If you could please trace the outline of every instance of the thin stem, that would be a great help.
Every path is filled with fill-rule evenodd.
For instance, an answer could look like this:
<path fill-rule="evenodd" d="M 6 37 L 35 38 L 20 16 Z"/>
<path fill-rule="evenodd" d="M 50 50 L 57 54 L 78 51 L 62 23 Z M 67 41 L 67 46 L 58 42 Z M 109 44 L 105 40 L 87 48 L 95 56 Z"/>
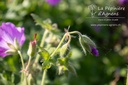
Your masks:
<path fill-rule="evenodd" d="M 128 85 L 128 67 L 127 65 L 126 74 L 126 85 Z"/>
<path fill-rule="evenodd" d="M 43 47 L 44 45 L 45 39 L 48 33 L 48 30 L 45 30 L 44 34 L 41 41 L 40 46 Z"/>
<path fill-rule="evenodd" d="M 68 36 L 69 38 L 67 43 L 70 44 L 71 40 L 71 35 L 69 34 Z"/>
<path fill-rule="evenodd" d="M 23 72 L 21 76 L 21 80 L 24 80 L 22 81 L 23 85 L 27 85 L 27 81 L 25 73 Z M 23 62 L 23 57 L 20 50 L 18 50 L 18 53 L 20 57 L 22 65 L 22 66 L 23 71 L 25 69 L 24 60 Z"/>
<path fill-rule="evenodd" d="M 46 68 L 43 73 L 42 78 L 41 85 L 45 85 L 44 81 L 46 76 L 47 70 Z"/>
<path fill-rule="evenodd" d="M 67 35 L 67 33 L 63 36 L 63 37 L 59 44 L 52 54 L 51 53 L 51 57 L 55 55 L 56 52 L 62 44 L 64 40 Z M 69 33 L 68 36 L 69 38 L 67 43 L 69 44 L 71 40 L 71 38 L 70 34 L 75 34 L 76 33 L 80 35 L 81 35 L 81 33 L 77 31 L 72 31 L 74 32 L 68 32 Z"/>
<path fill-rule="evenodd" d="M 79 36 L 83 36 L 82 35 L 79 31 L 71 31 L 73 32 L 69 32 L 69 34 L 78 34 Z"/>
<path fill-rule="evenodd" d="M 45 31 L 40 44 L 40 47 L 43 47 L 44 45 L 45 39 L 48 33 L 48 30 L 45 30 Z M 35 60 L 35 63 L 37 63 L 39 59 L 40 55 L 38 53 Z M 40 51 L 40 50 L 39 49 L 39 51 Z"/>
<path fill-rule="evenodd" d="M 56 52 L 62 44 L 66 36 L 66 34 L 65 34 L 57 47 L 51 55 L 51 57 L 55 55 Z"/>
<path fill-rule="evenodd" d="M 31 60 L 31 56 L 29 56 L 28 64 L 27 65 L 25 69 L 27 71 L 30 65 Z"/>
<path fill-rule="evenodd" d="M 23 80 L 22 85 L 28 85 L 27 76 L 25 74 Z"/>
<path fill-rule="evenodd" d="M 25 67 L 22 54 L 20 53 L 22 52 L 18 50 L 18 53 L 20 57 L 22 65 L 23 70 Z"/>

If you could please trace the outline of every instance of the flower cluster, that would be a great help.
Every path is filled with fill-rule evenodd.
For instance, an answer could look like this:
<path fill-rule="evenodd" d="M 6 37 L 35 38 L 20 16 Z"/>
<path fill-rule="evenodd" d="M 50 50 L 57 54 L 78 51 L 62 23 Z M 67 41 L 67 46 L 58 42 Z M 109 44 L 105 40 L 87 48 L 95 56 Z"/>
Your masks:
<path fill-rule="evenodd" d="M 41 57 L 43 61 L 42 66 L 43 73 L 42 78 L 41 85 L 44 85 L 45 82 L 44 81 L 47 70 L 51 68 L 52 65 L 56 66 L 58 69 L 58 74 L 62 74 L 68 72 L 68 73 L 70 72 L 74 74 L 75 75 L 77 75 L 76 71 L 72 64 L 70 60 L 71 55 L 72 57 L 72 52 L 70 49 L 71 35 L 76 34 L 80 35 L 79 36 L 79 42 L 85 54 L 86 54 L 86 50 L 95 56 L 99 56 L 99 53 L 94 42 L 87 36 L 86 35 L 82 35 L 80 32 L 76 31 L 68 32 L 68 30 L 65 30 L 66 32 L 63 36 L 61 40 L 56 36 L 58 35 L 54 34 L 55 30 L 59 33 L 60 32 L 57 28 L 57 26 L 55 26 L 51 23 L 39 21 L 40 19 L 36 16 L 34 14 L 34 18 L 39 20 L 36 20 L 39 25 L 40 23 L 43 29 L 44 26 L 45 30 L 45 31 L 42 37 L 42 39 L 40 45 L 37 44 L 37 35 L 36 33 L 33 40 L 29 42 L 28 51 L 27 49 L 28 61 L 26 65 L 24 62 L 24 60 L 22 55 L 21 48 L 24 43 L 26 38 L 24 32 L 24 28 L 22 27 L 16 27 L 13 23 L 9 22 L 3 23 L 2 24 L 0 27 L 0 57 L 7 57 L 5 56 L 16 54 L 16 53 L 19 54 L 21 60 L 22 66 L 22 67 L 21 73 L 24 75 L 22 79 L 21 80 L 21 85 L 25 85 L 28 83 L 30 84 L 28 85 L 32 85 L 32 82 L 30 82 L 34 79 L 33 76 L 34 74 L 37 69 L 37 62 L 38 62 L 40 57 Z M 49 39 L 49 41 L 53 40 L 52 44 L 48 42 Z M 57 55 L 60 54 L 59 57 L 53 57 Z M 54 44 L 53 46 L 54 42 L 58 42 L 55 45 Z M 55 3 L 52 3 L 52 5 L 55 5 Z M 35 59 L 35 61 L 33 62 L 31 61 Z M 44 46 L 44 42 L 45 44 L 47 46 Z M 46 0 L 49 1 L 51 0 Z M 57 0 L 52 0 L 55 1 Z M 43 22 L 43 26 L 42 24 Z M 54 33 L 53 31 L 54 29 Z"/>

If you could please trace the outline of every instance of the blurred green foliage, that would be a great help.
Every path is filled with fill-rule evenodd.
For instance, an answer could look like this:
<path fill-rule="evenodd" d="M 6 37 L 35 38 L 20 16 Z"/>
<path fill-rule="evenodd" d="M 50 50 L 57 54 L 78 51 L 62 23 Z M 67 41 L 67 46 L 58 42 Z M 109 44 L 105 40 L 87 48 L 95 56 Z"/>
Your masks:
<path fill-rule="evenodd" d="M 98 28 L 100 29 L 99 31 L 94 27 L 90 26 L 90 24 L 94 23 L 98 23 L 95 18 L 88 18 L 86 17 L 90 16 L 90 11 L 87 7 L 91 4 L 95 4 L 99 6 L 103 6 L 108 5 L 113 6 L 117 6 L 117 0 L 62 0 L 59 4 L 55 6 L 51 6 L 43 0 L 0 0 L 0 23 L 5 22 L 12 22 L 16 24 L 17 26 L 21 26 L 25 27 L 25 32 L 27 39 L 22 49 L 24 53 L 27 50 L 29 41 L 32 40 L 34 33 L 38 33 L 39 35 L 43 35 L 43 31 L 41 27 L 40 26 L 36 26 L 34 21 L 31 15 L 33 13 L 40 16 L 44 20 L 48 18 L 52 20 L 52 22 L 54 22 L 58 24 L 58 26 L 62 32 L 64 32 L 64 28 L 70 27 L 69 31 L 71 30 L 75 30 L 79 31 L 83 34 L 87 34 L 90 38 L 96 42 L 100 55 L 99 57 L 95 57 L 91 55 L 84 56 L 84 55 L 81 51 L 83 50 L 82 49 L 78 43 L 76 38 L 79 38 L 76 36 L 73 37 L 77 37 L 71 42 L 73 47 L 73 56 L 71 59 L 76 70 L 78 76 L 76 78 L 72 73 L 68 76 L 60 75 L 58 75 L 54 68 L 49 69 L 46 82 L 47 82 L 47 85 L 114 85 L 113 83 L 116 78 L 120 78 L 119 79 L 116 83 L 118 84 L 116 85 L 124 85 L 125 83 L 125 72 L 126 64 L 128 60 L 128 47 L 127 49 L 128 43 L 128 36 L 123 36 L 123 31 L 126 27 L 127 30 L 128 28 L 126 25 L 121 22 L 120 21 L 121 26 L 117 27 L 111 27 L 107 26 Z M 13 83 L 18 84 L 20 78 L 19 76 L 21 68 L 21 63 L 18 56 L 14 56 L 10 56 L 5 58 L 0 58 L 0 85 L 7 85 L 7 82 L 9 85 L 13 85 Z M 24 59 L 27 60 L 27 56 L 28 55 L 24 54 Z M 38 40 L 40 41 L 41 36 L 38 36 Z M 38 78 L 41 79 L 40 75 Z"/>

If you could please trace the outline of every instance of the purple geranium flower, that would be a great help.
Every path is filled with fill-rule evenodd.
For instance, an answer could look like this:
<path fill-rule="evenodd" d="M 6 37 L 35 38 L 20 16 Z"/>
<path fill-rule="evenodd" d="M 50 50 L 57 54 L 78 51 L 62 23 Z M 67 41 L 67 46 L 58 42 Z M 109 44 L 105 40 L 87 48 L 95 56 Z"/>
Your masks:
<path fill-rule="evenodd" d="M 119 0 L 117 1 L 121 4 L 128 4 L 128 0 Z"/>
<path fill-rule="evenodd" d="M 96 56 L 99 56 L 99 52 L 98 51 L 95 47 L 91 47 L 91 53 Z"/>
<path fill-rule="evenodd" d="M 96 32 L 100 32 L 101 28 L 100 26 L 95 26 L 93 27 Z"/>
<path fill-rule="evenodd" d="M 15 52 L 15 51 L 20 49 L 17 48 L 20 48 L 23 44 L 26 38 L 25 37 L 24 32 L 24 28 L 22 27 L 17 27 L 13 24 L 9 22 L 5 23 L 1 23 L 3 24 L 0 26 L 0 57 L 4 57 L 11 54 L 11 52 Z"/>
<path fill-rule="evenodd" d="M 61 0 L 46 0 L 47 3 L 53 6 L 58 5 L 56 4 L 60 3 Z"/>

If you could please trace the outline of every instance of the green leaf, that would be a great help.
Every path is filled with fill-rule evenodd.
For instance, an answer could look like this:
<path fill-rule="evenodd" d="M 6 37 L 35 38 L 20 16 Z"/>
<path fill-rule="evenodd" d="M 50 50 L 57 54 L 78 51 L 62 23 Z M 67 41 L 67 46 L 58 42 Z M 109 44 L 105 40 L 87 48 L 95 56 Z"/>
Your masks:
<path fill-rule="evenodd" d="M 31 15 L 34 19 L 36 23 L 36 25 L 40 25 L 41 27 L 45 29 L 50 30 L 52 29 L 51 20 L 49 19 L 44 20 L 44 21 L 38 16 L 34 14 L 31 14 Z"/>
<path fill-rule="evenodd" d="M 68 68 L 69 72 L 73 73 L 76 77 L 77 75 L 76 70 L 75 69 L 71 63 L 69 61 Z"/>
<path fill-rule="evenodd" d="M 51 67 L 51 63 L 48 61 L 44 61 L 42 65 L 42 68 L 45 69 L 49 69 Z"/>
<path fill-rule="evenodd" d="M 35 21 L 36 23 L 36 25 L 40 25 L 41 26 L 43 22 L 41 18 L 38 16 L 34 14 L 31 14 L 31 15 Z"/>
<path fill-rule="evenodd" d="M 3 85 L 16 85 L 12 82 L 10 82 L 12 81 L 6 78 L 7 76 L 7 74 L 0 74 L 0 84 Z"/>
<path fill-rule="evenodd" d="M 68 51 L 70 52 L 66 55 L 66 58 L 70 58 L 72 55 L 72 51 Z"/>
<path fill-rule="evenodd" d="M 50 59 L 50 55 L 49 52 L 44 49 L 41 49 L 41 52 L 39 52 L 40 55 L 44 60 L 45 61 Z"/>
<path fill-rule="evenodd" d="M 47 20 L 43 21 L 42 26 L 41 24 L 42 28 L 52 31 L 50 30 L 52 30 L 52 26 L 49 19 L 45 19 Z"/>
<path fill-rule="evenodd" d="M 69 60 L 65 57 L 61 58 L 58 58 L 57 62 L 61 65 L 66 65 L 68 61 Z"/>

